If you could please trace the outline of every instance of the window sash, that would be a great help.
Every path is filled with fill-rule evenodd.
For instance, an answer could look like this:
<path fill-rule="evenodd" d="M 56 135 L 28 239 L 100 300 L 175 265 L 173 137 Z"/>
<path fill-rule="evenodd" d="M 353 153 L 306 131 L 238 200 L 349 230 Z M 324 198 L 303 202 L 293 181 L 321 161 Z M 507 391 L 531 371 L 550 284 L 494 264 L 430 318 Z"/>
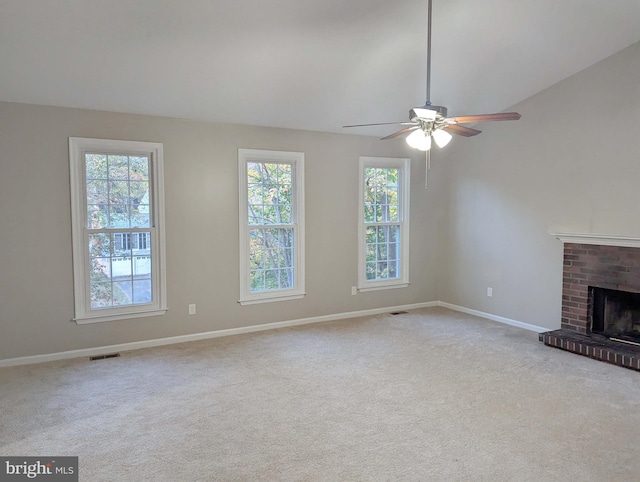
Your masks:
<path fill-rule="evenodd" d="M 401 278 L 402 268 L 400 262 L 402 258 L 401 248 L 402 230 L 402 225 L 399 223 L 378 223 L 380 224 L 368 223 L 365 232 L 365 281 L 396 280 Z M 372 230 L 374 234 L 374 239 L 370 241 L 369 237 Z"/>
<path fill-rule="evenodd" d="M 249 291 L 253 294 L 279 290 L 291 289 L 295 287 L 295 276 L 296 272 L 295 261 L 295 241 L 297 236 L 295 226 L 280 226 L 276 227 L 269 225 L 259 227 L 251 226 L 249 233 L 250 240 L 258 243 L 259 248 L 249 250 L 249 268 L 250 284 Z M 256 231 L 259 235 L 253 235 Z"/>
<path fill-rule="evenodd" d="M 86 281 L 85 294 L 87 298 L 85 303 L 91 311 L 96 313 L 118 308 L 122 309 L 145 306 L 153 306 L 159 295 L 157 278 L 153 267 L 157 265 L 157 258 L 154 247 L 157 232 L 156 228 L 149 228 L 144 231 L 132 230 L 86 230 L 86 245 L 91 247 L 93 239 L 102 237 L 107 240 L 107 249 L 103 251 L 99 249 L 93 252 L 88 248 L 86 261 L 90 271 Z M 136 247 L 137 240 L 142 234 L 148 243 L 147 249 L 141 250 Z M 103 293 L 103 300 L 94 298 L 94 293 Z M 117 238 L 122 239 L 119 245 Z M 110 299 L 106 299 L 108 294 Z M 130 302 L 126 303 L 127 298 Z"/>

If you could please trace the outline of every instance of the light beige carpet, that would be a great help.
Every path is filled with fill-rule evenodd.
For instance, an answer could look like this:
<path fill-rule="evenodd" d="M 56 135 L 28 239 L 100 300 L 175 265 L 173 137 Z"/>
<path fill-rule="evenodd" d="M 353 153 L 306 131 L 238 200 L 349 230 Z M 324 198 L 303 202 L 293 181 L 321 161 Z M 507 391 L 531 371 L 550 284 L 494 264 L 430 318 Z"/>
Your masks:
<path fill-rule="evenodd" d="M 625 481 L 640 480 L 640 374 L 541 345 L 534 333 L 439 308 L 419 310 L 396 316 L 382 315 L 123 353 L 120 358 L 92 362 L 85 359 L 0 369 L 0 455 L 79 455 L 80 480 L 167 481 L 256 480 L 348 480 Z"/>

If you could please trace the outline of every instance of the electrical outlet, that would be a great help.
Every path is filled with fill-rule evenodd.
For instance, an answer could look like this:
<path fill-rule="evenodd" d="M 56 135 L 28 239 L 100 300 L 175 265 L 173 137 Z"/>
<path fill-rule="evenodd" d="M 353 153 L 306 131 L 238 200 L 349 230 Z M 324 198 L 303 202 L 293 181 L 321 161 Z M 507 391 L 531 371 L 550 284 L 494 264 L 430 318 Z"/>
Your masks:
<path fill-rule="evenodd" d="M 189 315 L 193 315 L 196 314 L 196 304 L 189 304 L 188 307 L 188 311 Z"/>
<path fill-rule="evenodd" d="M 487 295 L 488 297 L 492 297 L 492 291 L 493 291 L 491 287 L 488 287 L 487 290 Z"/>
<path fill-rule="evenodd" d="M 352 286 L 351 289 L 351 295 L 356 295 L 357 293 L 357 288 L 356 286 Z"/>

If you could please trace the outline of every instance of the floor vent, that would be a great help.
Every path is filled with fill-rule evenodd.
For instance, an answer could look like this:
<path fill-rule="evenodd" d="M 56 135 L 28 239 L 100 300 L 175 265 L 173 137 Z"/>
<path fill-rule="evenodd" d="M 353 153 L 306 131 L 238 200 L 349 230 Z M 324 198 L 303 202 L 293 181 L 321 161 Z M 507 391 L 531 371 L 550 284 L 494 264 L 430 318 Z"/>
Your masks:
<path fill-rule="evenodd" d="M 92 361 L 107 359 L 112 358 L 120 357 L 120 353 L 114 353 L 110 354 L 100 355 L 95 356 L 91 356 L 90 359 Z"/>
<path fill-rule="evenodd" d="M 396 315 L 405 314 L 409 312 L 406 311 L 399 311 L 395 312 L 391 312 L 390 314 L 395 316 Z"/>

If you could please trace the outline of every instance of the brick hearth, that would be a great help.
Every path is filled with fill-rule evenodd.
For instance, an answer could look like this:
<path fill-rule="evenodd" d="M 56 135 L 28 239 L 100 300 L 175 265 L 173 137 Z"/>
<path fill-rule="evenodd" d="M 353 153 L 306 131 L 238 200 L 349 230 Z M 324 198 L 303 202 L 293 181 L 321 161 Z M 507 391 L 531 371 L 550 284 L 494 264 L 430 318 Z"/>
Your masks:
<path fill-rule="evenodd" d="M 557 330 L 539 334 L 539 340 L 548 346 L 554 347 L 591 358 L 634 370 L 640 371 L 640 347 L 637 347 L 610 340 L 606 337 L 594 334 L 587 335 L 567 330 Z"/>

